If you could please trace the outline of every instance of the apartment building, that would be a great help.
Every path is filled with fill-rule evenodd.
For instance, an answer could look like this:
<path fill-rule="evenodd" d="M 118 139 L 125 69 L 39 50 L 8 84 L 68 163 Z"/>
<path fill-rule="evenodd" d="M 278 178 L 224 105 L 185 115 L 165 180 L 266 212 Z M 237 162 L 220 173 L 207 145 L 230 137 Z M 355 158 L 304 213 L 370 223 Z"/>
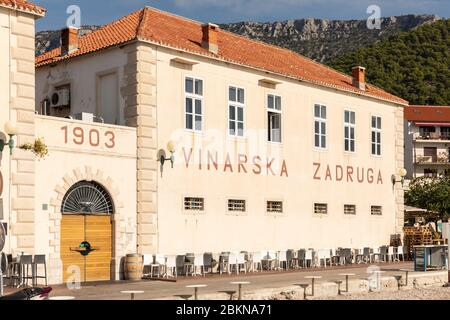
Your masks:
<path fill-rule="evenodd" d="M 423 177 L 421 176 L 435 177 L 439 175 L 450 175 L 450 106 L 409 106 L 404 109 L 405 113 L 405 164 L 410 178 Z"/>

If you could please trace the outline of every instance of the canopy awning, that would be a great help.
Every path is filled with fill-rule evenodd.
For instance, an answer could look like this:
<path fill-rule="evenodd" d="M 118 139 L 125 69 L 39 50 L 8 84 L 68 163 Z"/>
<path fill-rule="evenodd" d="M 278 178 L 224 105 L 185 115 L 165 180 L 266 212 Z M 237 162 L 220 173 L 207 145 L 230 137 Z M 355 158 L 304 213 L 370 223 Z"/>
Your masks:
<path fill-rule="evenodd" d="M 432 127 L 436 126 L 445 127 L 450 127 L 450 122 L 415 122 L 415 125 L 418 126 L 425 126 Z"/>

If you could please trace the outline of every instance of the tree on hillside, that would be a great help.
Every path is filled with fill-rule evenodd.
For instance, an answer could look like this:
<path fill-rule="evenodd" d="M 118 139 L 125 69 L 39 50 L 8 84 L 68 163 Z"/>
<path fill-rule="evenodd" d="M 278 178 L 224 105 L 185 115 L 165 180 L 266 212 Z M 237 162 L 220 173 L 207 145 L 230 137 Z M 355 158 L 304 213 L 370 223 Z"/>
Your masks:
<path fill-rule="evenodd" d="M 428 25 L 419 26 L 415 31 L 403 32 L 370 46 L 342 56 L 330 61 L 330 66 L 345 73 L 350 73 L 353 66 L 361 65 L 367 68 L 367 81 L 407 100 L 412 104 L 427 105 L 450 105 L 450 19 L 448 20 L 441 20 Z"/>
<path fill-rule="evenodd" d="M 450 176 L 441 176 L 433 178 L 425 177 L 420 177 L 412 180 L 409 186 L 409 190 L 405 192 L 405 204 L 416 207 L 429 210 L 437 213 L 439 219 L 447 220 L 450 216 Z"/>

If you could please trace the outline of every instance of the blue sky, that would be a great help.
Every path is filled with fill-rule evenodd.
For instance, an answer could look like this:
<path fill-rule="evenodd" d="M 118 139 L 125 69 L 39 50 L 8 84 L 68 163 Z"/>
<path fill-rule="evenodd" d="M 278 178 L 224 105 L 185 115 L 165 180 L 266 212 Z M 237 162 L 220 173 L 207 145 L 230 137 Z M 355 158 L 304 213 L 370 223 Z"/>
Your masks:
<path fill-rule="evenodd" d="M 188 17 L 200 21 L 221 23 L 247 20 L 258 21 L 269 21 L 302 18 L 355 19 L 365 19 L 370 15 L 366 13 L 367 7 L 373 4 L 380 6 L 382 16 L 425 13 L 438 15 L 442 17 L 450 17 L 450 0 L 444 0 L 314 0 L 77 0 L 34 0 L 30 1 L 45 7 L 48 11 L 46 17 L 37 22 L 37 30 L 59 29 L 64 26 L 67 18 L 66 9 L 69 5 L 78 5 L 81 9 L 81 25 L 102 25 L 123 16 L 147 5 Z"/>

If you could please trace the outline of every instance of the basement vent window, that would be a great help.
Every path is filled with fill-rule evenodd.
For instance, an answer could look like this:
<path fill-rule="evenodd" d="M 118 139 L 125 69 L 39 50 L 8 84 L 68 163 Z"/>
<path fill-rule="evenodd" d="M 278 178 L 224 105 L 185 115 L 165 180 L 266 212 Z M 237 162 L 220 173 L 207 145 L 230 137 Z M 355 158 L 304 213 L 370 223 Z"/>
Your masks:
<path fill-rule="evenodd" d="M 270 213 L 282 213 L 283 211 L 283 202 L 281 201 L 267 201 L 267 212 Z"/>
<path fill-rule="evenodd" d="M 349 215 L 356 215 L 356 206 L 354 205 L 344 205 L 344 214 Z"/>
<path fill-rule="evenodd" d="M 229 199 L 228 202 L 228 211 L 233 212 L 245 212 L 246 210 L 246 201 L 244 200 Z"/>
<path fill-rule="evenodd" d="M 327 214 L 328 212 L 328 208 L 327 204 L 321 203 L 315 203 L 314 206 L 314 213 L 317 214 Z"/>
<path fill-rule="evenodd" d="M 382 206 L 371 206 L 371 215 L 382 215 Z"/>
<path fill-rule="evenodd" d="M 187 211 L 204 211 L 204 198 L 190 197 L 185 197 L 184 200 L 184 209 Z"/>

